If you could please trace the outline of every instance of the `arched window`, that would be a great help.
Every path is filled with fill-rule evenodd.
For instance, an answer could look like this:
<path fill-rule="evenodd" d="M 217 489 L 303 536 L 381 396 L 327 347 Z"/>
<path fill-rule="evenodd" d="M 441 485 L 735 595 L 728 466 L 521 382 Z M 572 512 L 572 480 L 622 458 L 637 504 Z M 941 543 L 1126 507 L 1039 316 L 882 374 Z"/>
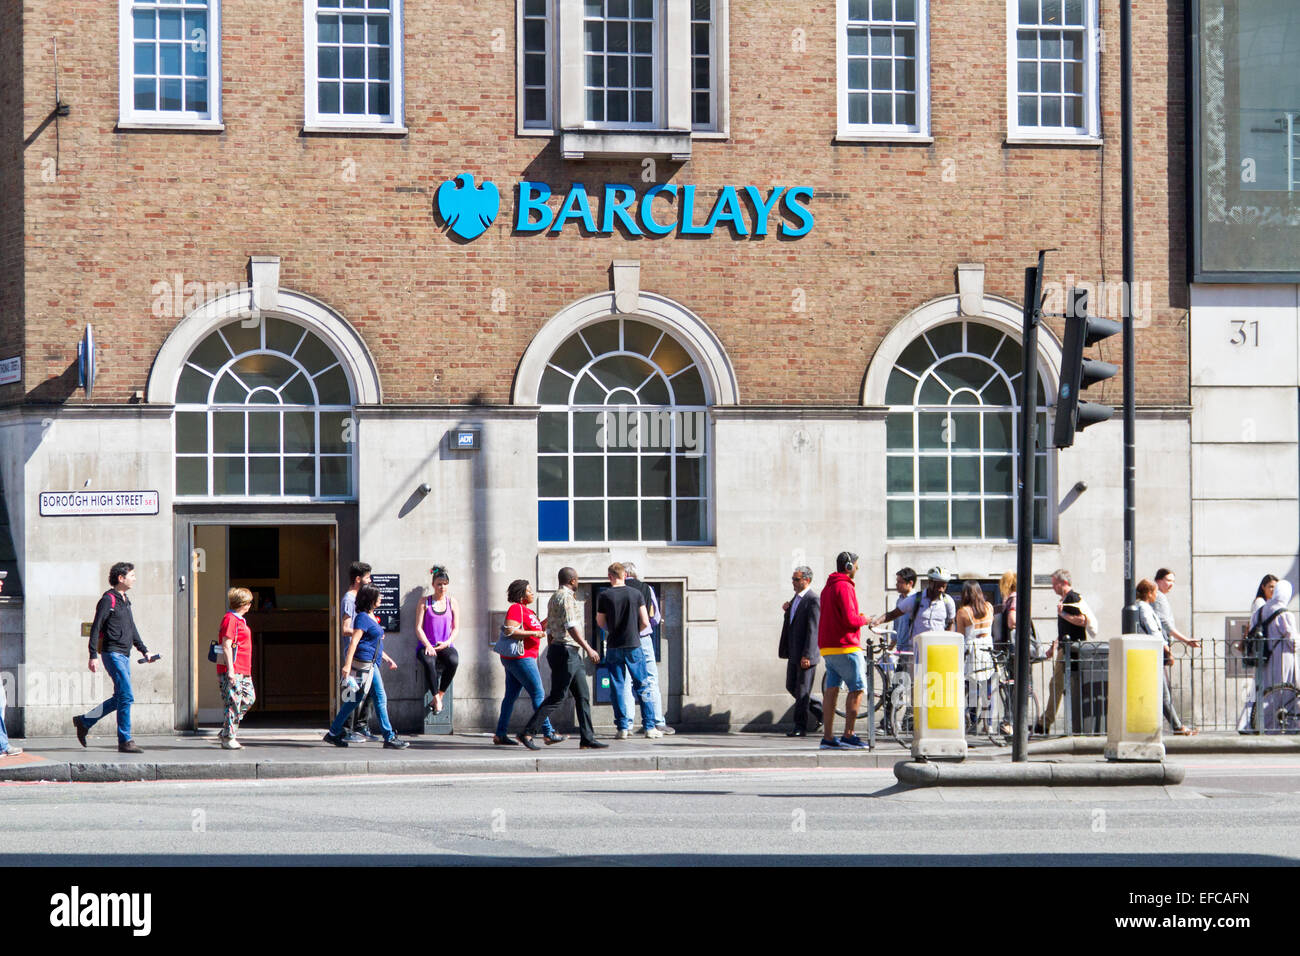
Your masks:
<path fill-rule="evenodd" d="M 997 328 L 971 320 L 941 324 L 924 332 L 903 350 L 889 376 L 887 387 L 887 535 L 894 539 L 1012 539 L 1017 535 L 1015 496 L 1019 448 L 1018 411 L 1023 352 L 1020 342 Z M 1051 533 L 1048 490 L 1051 486 L 1047 448 L 1047 390 L 1040 374 L 1036 396 L 1038 439 L 1035 491 L 1035 538 L 1044 539 Z"/>
<path fill-rule="evenodd" d="M 540 379 L 538 437 L 538 534 L 541 542 L 606 542 L 703 543 L 708 537 L 708 401 L 700 368 L 682 344 L 669 333 L 646 322 L 613 317 L 587 326 L 567 338 L 551 357 Z"/>
<path fill-rule="evenodd" d="M 251 326 L 236 320 L 209 334 L 190 354 L 179 375 L 175 400 L 176 493 L 178 497 L 218 498 L 349 499 L 355 496 L 353 469 L 354 430 L 352 385 L 335 352 L 319 337 L 301 325 L 266 316 Z"/>

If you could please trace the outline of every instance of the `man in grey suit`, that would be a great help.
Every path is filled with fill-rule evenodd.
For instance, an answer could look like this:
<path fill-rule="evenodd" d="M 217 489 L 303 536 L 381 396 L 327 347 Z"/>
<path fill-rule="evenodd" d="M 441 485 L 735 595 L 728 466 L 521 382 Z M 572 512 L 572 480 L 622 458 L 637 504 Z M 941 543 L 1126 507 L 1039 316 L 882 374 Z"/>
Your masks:
<path fill-rule="evenodd" d="M 821 725 L 823 716 L 821 701 L 812 697 L 818 656 L 818 631 L 820 616 L 819 594 L 811 589 L 812 570 L 805 566 L 794 568 L 792 575 L 794 597 L 783 605 L 784 616 L 779 646 L 779 658 L 787 660 L 786 689 L 795 698 L 794 713 L 794 728 L 786 735 L 792 737 L 806 736 L 809 712 L 816 720 L 815 730 Z"/>

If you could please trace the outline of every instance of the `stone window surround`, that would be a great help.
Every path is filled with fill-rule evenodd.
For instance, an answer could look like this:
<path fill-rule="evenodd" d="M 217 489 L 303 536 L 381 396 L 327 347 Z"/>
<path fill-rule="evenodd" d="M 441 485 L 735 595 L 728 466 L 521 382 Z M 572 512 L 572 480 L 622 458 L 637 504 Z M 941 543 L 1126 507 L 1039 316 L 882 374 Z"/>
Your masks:
<path fill-rule="evenodd" d="M 561 151 L 566 160 L 612 156 L 667 156 L 675 162 L 690 159 L 692 139 L 729 139 L 729 0 L 715 0 L 715 38 L 714 77 L 716 129 L 692 129 L 690 11 L 686 0 L 656 0 L 662 5 L 659 62 L 664 94 L 658 97 L 660 118 L 654 129 L 604 129 L 585 121 L 584 48 L 582 30 L 583 0 L 548 0 L 550 15 L 554 20 L 551 41 L 552 57 L 549 98 L 550 127 L 525 126 L 523 111 L 523 0 L 517 0 L 516 59 L 517 134 L 521 136 L 561 136 Z"/>
<path fill-rule="evenodd" d="M 861 405 L 884 410 L 888 407 L 885 398 L 888 380 L 903 351 L 920 335 L 938 326 L 956 321 L 977 321 L 1005 333 L 1018 342 L 1023 340 L 1023 311 L 1020 304 L 991 295 L 982 295 L 983 307 L 980 314 L 972 315 L 961 309 L 961 295 L 949 295 L 932 300 L 915 309 L 897 323 L 881 342 L 870 361 L 861 394 Z M 1063 347 L 1050 328 L 1043 323 L 1039 328 L 1039 373 L 1044 382 L 1049 404 L 1048 429 L 1050 434 L 1053 415 L 1051 408 L 1060 380 Z M 1035 546 L 1056 540 L 1057 516 L 1049 506 L 1049 528 L 1044 531 L 1045 540 Z M 944 539 L 915 539 L 916 547 L 944 546 Z M 1053 500 L 1052 476 L 1049 472 L 1048 491 L 1049 505 Z M 910 546 L 908 542 L 891 540 L 889 547 Z M 954 544 L 980 543 L 978 539 L 970 541 L 964 539 Z M 1049 447 L 1049 467 L 1054 463 Z"/>
<path fill-rule="evenodd" d="M 181 320 L 172 331 L 159 351 L 150 373 L 146 391 L 146 403 L 173 405 L 180 373 L 191 352 L 213 331 L 234 319 L 252 316 L 256 294 L 258 307 L 268 315 L 284 317 L 304 325 L 323 338 L 340 359 L 358 405 L 379 405 L 383 400 L 377 367 L 359 333 L 330 307 L 307 295 L 282 288 L 258 286 L 255 278 L 254 286 L 214 298 Z"/>
<path fill-rule="evenodd" d="M 209 32 L 207 39 L 208 87 L 208 112 L 203 115 L 179 112 L 175 113 L 136 110 L 134 103 L 134 42 L 133 11 L 135 0 L 119 0 L 119 106 L 118 129 L 180 129 L 218 131 L 225 129 L 222 121 L 221 16 L 221 0 L 208 0 Z"/>

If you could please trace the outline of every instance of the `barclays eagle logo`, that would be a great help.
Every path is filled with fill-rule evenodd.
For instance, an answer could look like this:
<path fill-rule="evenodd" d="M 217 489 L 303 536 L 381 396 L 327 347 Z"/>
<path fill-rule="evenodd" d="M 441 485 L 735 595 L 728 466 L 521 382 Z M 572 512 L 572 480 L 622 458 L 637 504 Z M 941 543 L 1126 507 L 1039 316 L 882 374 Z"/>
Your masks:
<path fill-rule="evenodd" d="M 490 180 L 476 187 L 472 174 L 464 173 L 451 180 L 446 181 L 437 189 L 436 202 L 439 215 L 453 234 L 467 241 L 477 238 L 494 222 L 500 207 L 500 197 L 498 187 Z"/>

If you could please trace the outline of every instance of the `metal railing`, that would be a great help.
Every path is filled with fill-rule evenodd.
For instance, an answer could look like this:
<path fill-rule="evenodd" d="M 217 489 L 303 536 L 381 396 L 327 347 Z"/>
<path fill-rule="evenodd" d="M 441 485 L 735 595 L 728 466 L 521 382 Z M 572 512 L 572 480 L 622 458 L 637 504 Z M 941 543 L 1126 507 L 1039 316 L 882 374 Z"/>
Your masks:
<path fill-rule="evenodd" d="M 1274 685 L 1282 685 L 1280 668 L 1245 666 L 1237 641 L 1205 638 L 1197 649 L 1174 640 L 1171 650 L 1172 663 L 1162 669 L 1169 684 L 1171 706 L 1183 725 L 1201 732 L 1300 733 L 1300 695 Z M 1108 683 L 1108 646 L 1106 642 L 1079 642 L 1070 645 L 1060 659 L 1034 662 L 1034 686 L 1044 704 L 1045 722 L 1051 735 L 1105 736 Z M 1264 707 L 1254 707 L 1255 687 L 1265 688 Z M 1165 718 L 1165 734 L 1174 732 Z M 1047 713 L 1053 703 L 1055 714 Z"/>

